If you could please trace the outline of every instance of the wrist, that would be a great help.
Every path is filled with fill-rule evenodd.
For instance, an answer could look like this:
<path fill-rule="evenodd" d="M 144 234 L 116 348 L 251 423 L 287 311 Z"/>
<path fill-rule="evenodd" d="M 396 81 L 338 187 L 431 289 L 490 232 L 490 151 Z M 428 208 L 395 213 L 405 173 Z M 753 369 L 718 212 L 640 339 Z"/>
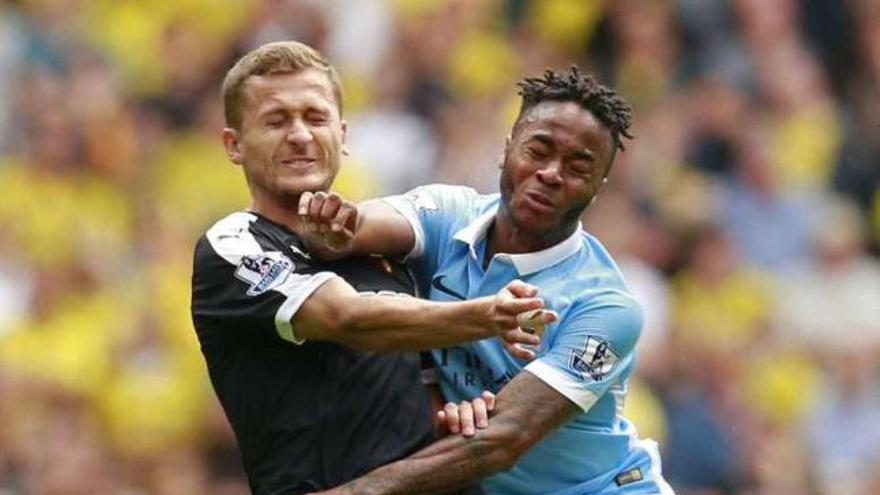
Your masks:
<path fill-rule="evenodd" d="M 491 297 L 482 297 L 460 302 L 462 306 L 460 320 L 465 322 L 476 338 L 486 338 L 495 336 L 494 323 L 491 318 L 491 306 L 493 301 Z"/>

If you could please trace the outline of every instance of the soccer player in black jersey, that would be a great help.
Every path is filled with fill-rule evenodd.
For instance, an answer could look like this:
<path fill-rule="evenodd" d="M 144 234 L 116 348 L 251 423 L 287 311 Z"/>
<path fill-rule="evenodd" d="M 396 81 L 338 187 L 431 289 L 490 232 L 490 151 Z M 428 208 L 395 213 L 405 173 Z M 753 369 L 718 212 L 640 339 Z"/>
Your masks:
<path fill-rule="evenodd" d="M 515 281 L 493 296 L 456 303 L 440 303 L 413 298 L 414 285 L 400 265 L 372 256 L 323 263 L 310 255 L 306 246 L 310 234 L 296 210 L 302 192 L 328 191 L 338 170 L 347 127 L 341 118 L 342 98 L 337 72 L 314 50 L 298 42 L 267 44 L 242 57 L 228 73 L 222 88 L 227 123 L 221 136 L 229 159 L 243 168 L 253 201 L 246 211 L 235 212 L 215 223 L 196 245 L 192 286 L 192 316 L 212 382 L 236 435 L 251 488 L 256 495 L 297 494 L 333 487 L 426 446 L 434 435 L 429 399 L 420 384 L 418 356 L 408 352 L 501 335 L 508 343 L 536 343 L 534 337 L 517 328 L 516 315 L 543 306 L 534 287 Z"/>

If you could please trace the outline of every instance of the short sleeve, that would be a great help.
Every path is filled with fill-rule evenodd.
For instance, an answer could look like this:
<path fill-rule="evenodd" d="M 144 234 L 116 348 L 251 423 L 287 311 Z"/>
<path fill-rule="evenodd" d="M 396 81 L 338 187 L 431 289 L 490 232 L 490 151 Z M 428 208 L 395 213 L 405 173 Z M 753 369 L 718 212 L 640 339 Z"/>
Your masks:
<path fill-rule="evenodd" d="M 436 258 L 440 247 L 446 245 L 452 236 L 456 220 L 466 216 L 478 194 L 473 188 L 438 184 L 432 184 L 413 189 L 401 195 L 385 197 L 384 201 L 405 217 L 412 227 L 416 239 L 412 250 L 407 254 L 407 259 L 421 259 L 431 265 Z"/>
<path fill-rule="evenodd" d="M 588 411 L 611 386 L 627 376 L 634 364 L 635 346 L 641 332 L 643 317 L 641 309 L 632 297 L 622 292 L 612 291 L 599 295 L 583 305 L 573 308 L 558 325 L 553 343 L 546 353 L 524 368 L 584 409 Z"/>
<path fill-rule="evenodd" d="M 325 271 L 299 258 L 295 261 L 281 252 L 263 248 L 249 231 L 246 224 L 237 227 L 221 221 L 200 239 L 195 248 L 192 290 L 192 307 L 193 319 L 197 329 L 210 328 L 231 332 L 252 331 L 277 334 L 283 339 L 298 344 L 305 342 L 296 336 L 290 322 L 295 313 L 308 297 L 327 280 L 336 277 L 334 273 Z"/>

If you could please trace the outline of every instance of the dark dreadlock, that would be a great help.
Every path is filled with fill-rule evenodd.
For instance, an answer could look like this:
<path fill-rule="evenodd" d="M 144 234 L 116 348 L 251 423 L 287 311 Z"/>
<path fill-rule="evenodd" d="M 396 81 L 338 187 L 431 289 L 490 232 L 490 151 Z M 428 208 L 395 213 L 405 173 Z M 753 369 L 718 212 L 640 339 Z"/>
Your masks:
<path fill-rule="evenodd" d="M 613 90 L 600 84 L 590 75 L 582 75 L 577 66 L 572 66 L 568 74 L 547 69 L 542 77 L 527 78 L 517 84 L 521 88 L 519 92 L 523 99 L 520 111 L 520 116 L 536 105 L 544 101 L 572 101 L 589 111 L 604 125 L 609 129 L 615 149 L 625 150 L 620 136 L 632 139 L 629 129 L 631 125 L 631 107 Z"/>

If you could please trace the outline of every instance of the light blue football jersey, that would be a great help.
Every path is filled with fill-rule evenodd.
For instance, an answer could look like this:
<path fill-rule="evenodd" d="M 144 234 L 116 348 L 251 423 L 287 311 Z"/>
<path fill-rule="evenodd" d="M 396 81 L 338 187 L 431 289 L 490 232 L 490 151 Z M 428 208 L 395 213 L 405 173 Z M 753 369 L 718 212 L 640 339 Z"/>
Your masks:
<path fill-rule="evenodd" d="M 509 355 L 496 337 L 434 351 L 440 386 L 447 400 L 458 401 L 477 397 L 484 389 L 497 393 L 512 377 L 526 369 L 582 408 L 582 414 L 538 443 L 510 470 L 487 478 L 482 485 L 491 495 L 561 495 L 643 493 L 672 493 L 660 475 L 656 444 L 638 440 L 634 427 L 621 414 L 628 380 L 635 366 L 635 346 L 642 328 L 642 311 L 628 290 L 619 269 L 600 242 L 580 228 L 561 243 L 538 252 L 523 254 L 495 254 L 484 271 L 482 263 L 486 247 L 486 235 L 499 206 L 499 194 L 481 195 L 466 186 L 429 185 L 384 200 L 409 220 L 417 241 L 408 257 L 422 288 L 427 288 L 429 299 L 447 301 L 493 295 L 515 278 L 537 286 L 547 308 L 558 312 L 559 320 L 547 327 L 536 360 L 529 363 Z"/>

